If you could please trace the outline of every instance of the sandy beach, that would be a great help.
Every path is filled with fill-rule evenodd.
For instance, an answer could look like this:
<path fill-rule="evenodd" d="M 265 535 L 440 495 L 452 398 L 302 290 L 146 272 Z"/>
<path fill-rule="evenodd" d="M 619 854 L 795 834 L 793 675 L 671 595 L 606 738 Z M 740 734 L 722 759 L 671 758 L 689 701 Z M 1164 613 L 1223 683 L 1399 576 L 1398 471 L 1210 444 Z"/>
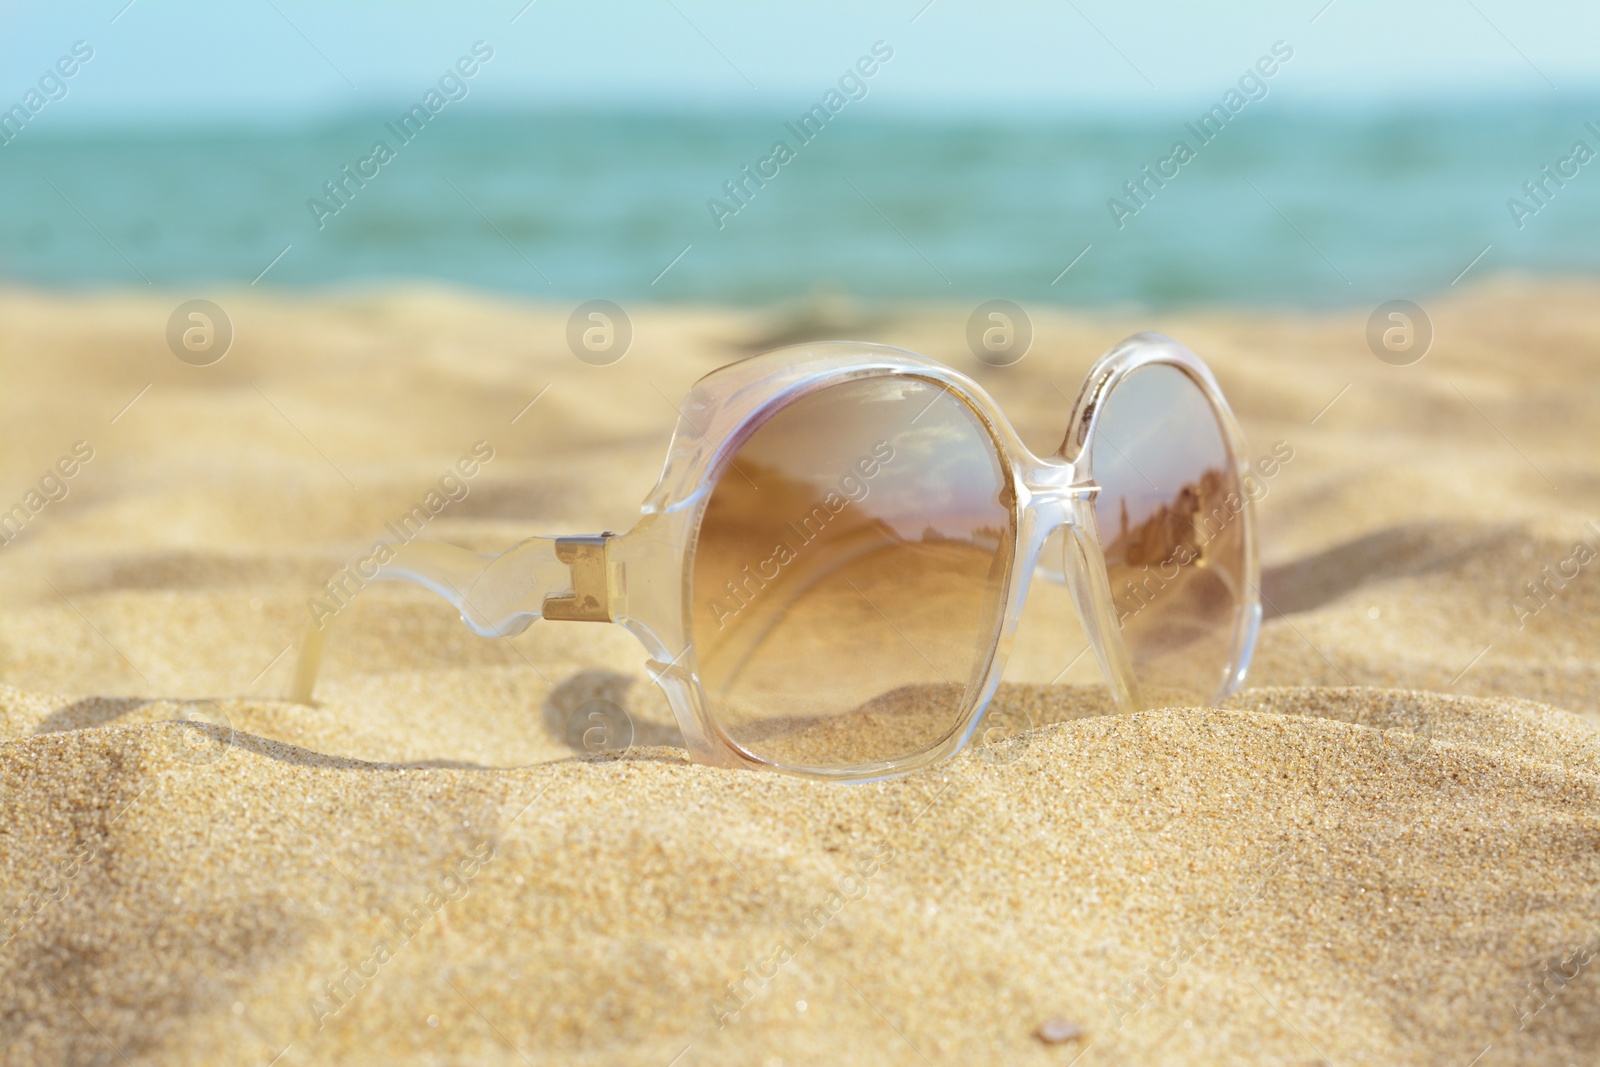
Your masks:
<path fill-rule="evenodd" d="M 1366 348 L 1366 313 L 1080 314 L 1034 308 L 1034 347 L 1016 366 L 987 368 L 966 349 L 966 306 L 770 311 L 634 306 L 632 350 L 609 368 L 580 363 L 565 346 L 569 310 L 443 289 L 360 291 L 311 300 L 242 290 L 218 295 L 237 336 L 221 363 L 190 367 L 167 350 L 166 318 L 189 293 L 0 292 L 1 509 L 25 509 L 0 559 L 0 1063 L 301 1064 L 355 1063 L 724 1064 L 1589 1063 L 1600 1057 L 1600 659 L 1600 283 L 1498 277 L 1424 300 L 1437 336 L 1421 363 L 1391 367 Z M 1086 667 L 1048 686 L 1081 647 L 1059 605 L 1040 598 L 991 714 L 1026 727 L 1016 739 L 897 782 L 852 788 L 688 765 L 636 641 L 618 627 L 540 623 L 515 640 L 484 641 L 424 591 L 375 584 L 341 610 L 314 706 L 285 700 L 309 598 L 483 443 L 491 453 L 423 535 L 494 551 L 528 535 L 627 530 L 659 470 L 680 397 L 712 367 L 821 330 L 913 348 L 970 374 L 994 395 L 1036 452 L 1055 450 L 1083 375 L 1101 351 L 1137 329 L 1166 331 L 1210 361 L 1256 453 L 1290 450 L 1258 508 L 1267 614 L 1248 687 L 1227 706 L 1109 715 Z M 626 711 L 634 744 L 621 758 L 589 759 L 569 723 L 595 699 Z"/>

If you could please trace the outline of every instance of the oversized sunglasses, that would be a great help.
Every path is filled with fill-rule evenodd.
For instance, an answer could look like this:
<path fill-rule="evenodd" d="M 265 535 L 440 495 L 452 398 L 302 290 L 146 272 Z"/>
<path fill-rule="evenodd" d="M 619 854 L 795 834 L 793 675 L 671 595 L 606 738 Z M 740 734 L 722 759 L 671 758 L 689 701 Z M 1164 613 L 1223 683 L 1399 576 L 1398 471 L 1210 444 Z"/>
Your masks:
<path fill-rule="evenodd" d="M 978 384 L 932 359 L 880 344 L 835 342 L 788 347 L 723 367 L 698 381 L 682 406 L 662 476 L 627 534 L 528 538 L 496 557 L 422 540 L 401 546 L 376 577 L 422 584 L 451 602 L 474 632 L 491 637 L 515 635 L 538 619 L 619 623 L 641 640 L 694 761 L 726 767 L 762 768 L 839 781 L 867 781 L 906 773 L 957 753 L 974 735 L 996 691 L 1034 575 L 1063 578 L 1117 709 L 1215 703 L 1243 683 L 1260 620 L 1257 558 L 1242 436 L 1208 367 L 1185 347 L 1148 332 L 1117 345 L 1094 366 L 1079 394 L 1059 453 L 1037 458 Z M 296 671 L 293 699 L 309 703 L 326 637 L 325 621 L 307 630 Z M 1064 549 L 1044 559 L 1045 544 L 1059 530 Z"/>

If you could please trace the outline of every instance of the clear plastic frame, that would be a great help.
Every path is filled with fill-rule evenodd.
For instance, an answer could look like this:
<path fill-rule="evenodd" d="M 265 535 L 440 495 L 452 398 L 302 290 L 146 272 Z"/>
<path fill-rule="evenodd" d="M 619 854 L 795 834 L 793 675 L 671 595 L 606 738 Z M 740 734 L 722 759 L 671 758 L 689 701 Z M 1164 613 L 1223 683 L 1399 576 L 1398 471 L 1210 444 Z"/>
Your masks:
<path fill-rule="evenodd" d="M 683 404 L 660 480 L 643 504 L 641 521 L 624 534 L 529 538 L 496 557 L 424 541 L 402 546 L 376 577 L 422 584 L 453 604 L 471 629 L 489 638 L 514 635 L 538 620 L 613 622 L 627 628 L 646 649 L 650 675 L 666 694 L 692 760 L 721 767 L 776 770 L 820 779 L 860 782 L 905 774 L 956 754 L 975 733 L 1002 677 L 1014 634 L 1036 572 L 1060 568 L 1118 710 L 1220 701 L 1243 683 L 1260 620 L 1257 553 L 1243 437 L 1208 367 L 1182 344 L 1145 332 L 1118 344 L 1094 365 L 1076 401 L 1059 452 L 1035 457 L 988 395 L 968 377 L 916 353 L 877 344 L 834 342 L 787 347 L 723 367 L 698 381 Z M 976 627 L 971 669 L 948 727 L 912 751 L 845 764 L 778 758 L 738 739 L 711 699 L 696 642 L 694 574 L 708 504 L 745 444 L 780 413 L 836 387 L 875 379 L 914 383 L 954 402 L 991 449 L 1006 526 L 993 525 L 992 581 L 994 625 Z M 1198 687 L 1182 702 L 1148 681 L 1178 646 L 1204 649 L 1206 660 L 1186 674 Z M 308 629 L 299 654 L 292 699 L 310 702 L 326 635 L 326 622 Z M 1151 501 L 1120 504 L 1118 531 L 1101 531 L 1111 520 L 1094 467 L 1099 463 L 1109 483 L 1138 476 Z M 1153 470 L 1174 453 L 1173 461 L 1206 468 L 1197 476 Z M 1063 531 L 1064 559 L 1040 559 L 1048 538 Z M 1180 485 L 1171 500 L 1154 499 L 1163 480 Z"/>

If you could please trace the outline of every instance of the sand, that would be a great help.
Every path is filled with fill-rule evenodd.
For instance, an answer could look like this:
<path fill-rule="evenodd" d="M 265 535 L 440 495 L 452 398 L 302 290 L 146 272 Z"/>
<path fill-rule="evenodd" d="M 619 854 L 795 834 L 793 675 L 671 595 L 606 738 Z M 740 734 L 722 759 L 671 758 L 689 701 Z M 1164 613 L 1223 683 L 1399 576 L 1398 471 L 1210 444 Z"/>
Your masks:
<path fill-rule="evenodd" d="M 616 627 L 541 623 L 511 642 L 477 639 L 425 592 L 373 586 L 341 613 L 316 706 L 284 701 L 307 598 L 483 440 L 495 453 L 426 533 L 488 550 L 527 535 L 625 529 L 658 470 L 679 399 L 693 379 L 796 321 L 781 314 L 634 307 L 634 349 L 615 367 L 588 367 L 564 349 L 565 311 L 430 289 L 297 300 L 248 292 L 218 295 L 238 330 L 233 350 L 214 367 L 188 367 L 165 349 L 166 315 L 190 294 L 0 294 L 1 507 L 10 507 L 82 440 L 94 453 L 0 556 L 0 1063 L 430 1063 L 694 1064 L 900 1063 L 1593 1063 L 1600 1055 L 1600 659 L 1600 562 L 1514 608 L 1600 521 L 1600 286 L 1503 279 L 1427 301 L 1438 337 L 1420 364 L 1393 368 L 1366 350 L 1364 309 L 1343 314 L 1035 315 L 1035 349 L 1013 368 L 984 368 L 963 347 L 964 308 L 876 309 L 859 333 L 925 351 L 981 378 L 1037 449 L 1053 449 L 1082 375 L 1099 351 L 1136 328 L 1162 328 L 1210 359 L 1256 451 L 1293 448 L 1260 507 L 1268 614 L 1249 688 L 1227 706 L 1111 715 L 1080 673 L 1045 686 L 1079 647 L 1033 624 L 993 712 L 1012 738 L 902 781 L 850 788 L 688 765 L 633 639 Z M 599 699 L 626 710 L 635 743 L 623 758 L 589 759 L 570 721 Z"/>

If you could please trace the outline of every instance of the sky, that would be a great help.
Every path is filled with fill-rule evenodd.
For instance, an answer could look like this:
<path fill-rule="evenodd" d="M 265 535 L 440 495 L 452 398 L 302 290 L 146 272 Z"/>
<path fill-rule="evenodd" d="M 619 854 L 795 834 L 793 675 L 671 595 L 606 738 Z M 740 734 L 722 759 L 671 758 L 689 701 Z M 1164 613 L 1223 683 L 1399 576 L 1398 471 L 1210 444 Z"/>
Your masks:
<path fill-rule="evenodd" d="M 80 39 L 96 53 L 75 79 L 52 124 L 179 125 L 242 121 L 289 124 L 383 108 L 419 95 L 478 40 L 495 49 L 495 58 L 474 81 L 473 92 L 488 106 L 561 110 L 644 109 L 773 112 L 813 102 L 879 40 L 894 50 L 894 60 L 874 78 L 872 89 L 884 111 L 928 114 L 1153 111 L 1217 99 L 1278 40 L 1294 49 L 1295 65 L 1273 90 L 1290 103 L 1359 108 L 1464 95 L 1591 95 L 1600 85 L 1593 43 L 1600 40 L 1600 6 L 1589 0 L 1252 0 L 1205 6 L 1172 0 L 1118 3 L 1107 0 L 937 0 L 762 2 L 722 0 L 465 0 L 449 3 L 283 0 L 78 0 L 36 3 L 0 3 L 0 99 L 7 108 Z"/>

